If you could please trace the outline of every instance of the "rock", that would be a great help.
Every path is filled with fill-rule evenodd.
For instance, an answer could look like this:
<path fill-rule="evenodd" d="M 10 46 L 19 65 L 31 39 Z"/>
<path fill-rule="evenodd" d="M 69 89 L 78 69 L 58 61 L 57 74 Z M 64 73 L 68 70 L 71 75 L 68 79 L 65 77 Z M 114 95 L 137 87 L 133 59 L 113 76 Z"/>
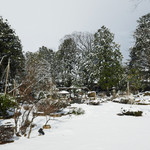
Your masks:
<path fill-rule="evenodd" d="M 142 116 L 143 112 L 144 111 L 138 110 L 140 109 L 129 107 L 131 108 L 121 108 L 121 113 L 117 115 L 123 116 L 121 115 L 135 116 Z"/>
<path fill-rule="evenodd" d="M 150 96 L 150 91 L 146 91 L 144 94 L 144 96 Z"/>
<path fill-rule="evenodd" d="M 95 101 L 91 101 L 87 104 L 92 105 L 100 105 L 100 101 L 93 100 Z"/>
<path fill-rule="evenodd" d="M 138 116 L 142 116 L 142 113 L 144 112 L 140 111 L 135 111 L 137 112 L 133 111 L 126 111 L 128 112 L 124 112 L 123 115 Z"/>
<path fill-rule="evenodd" d="M 122 98 L 120 101 L 120 103 L 124 104 L 128 104 L 129 103 L 129 99 Z"/>
<path fill-rule="evenodd" d="M 95 91 L 92 91 L 88 92 L 88 97 L 91 99 L 95 100 L 96 98 L 96 92 Z"/>
<path fill-rule="evenodd" d="M 45 125 L 44 124 L 43 129 L 50 129 L 52 127 L 49 125 Z"/>
<path fill-rule="evenodd" d="M 61 117 L 63 115 L 61 114 L 50 114 L 51 117 Z"/>
<path fill-rule="evenodd" d="M 0 144 L 4 144 L 8 143 L 13 142 L 12 138 L 13 140 L 14 131 L 14 127 L 10 125 L 4 125 L 0 126 Z"/>

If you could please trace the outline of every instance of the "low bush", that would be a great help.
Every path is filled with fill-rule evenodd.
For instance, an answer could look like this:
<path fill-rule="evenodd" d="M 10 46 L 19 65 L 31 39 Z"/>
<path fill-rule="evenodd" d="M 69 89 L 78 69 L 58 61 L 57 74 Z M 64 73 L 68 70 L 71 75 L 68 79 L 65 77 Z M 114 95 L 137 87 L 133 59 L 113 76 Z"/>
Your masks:
<path fill-rule="evenodd" d="M 73 114 L 78 115 L 84 114 L 86 112 L 81 108 L 76 108 L 76 107 L 72 109 L 69 111 L 69 114 Z"/>
<path fill-rule="evenodd" d="M 1 94 L 0 97 L 0 113 L 2 117 L 3 115 L 3 118 L 8 118 L 9 116 L 8 110 L 9 111 L 10 111 L 14 108 L 15 108 L 17 104 L 16 103 L 14 99 L 8 95 L 5 95 Z"/>
<path fill-rule="evenodd" d="M 96 100 L 92 100 L 90 101 L 86 104 L 93 105 L 100 105 L 100 101 Z"/>

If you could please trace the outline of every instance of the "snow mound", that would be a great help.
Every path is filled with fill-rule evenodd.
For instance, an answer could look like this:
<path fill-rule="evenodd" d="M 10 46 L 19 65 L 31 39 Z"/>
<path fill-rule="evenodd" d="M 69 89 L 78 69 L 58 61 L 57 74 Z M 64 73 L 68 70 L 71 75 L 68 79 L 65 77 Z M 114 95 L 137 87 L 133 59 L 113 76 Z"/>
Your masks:
<path fill-rule="evenodd" d="M 140 93 L 136 95 L 135 96 L 135 103 L 141 105 L 150 105 L 150 94 L 149 96 L 148 92 L 143 92 L 145 93 Z"/>

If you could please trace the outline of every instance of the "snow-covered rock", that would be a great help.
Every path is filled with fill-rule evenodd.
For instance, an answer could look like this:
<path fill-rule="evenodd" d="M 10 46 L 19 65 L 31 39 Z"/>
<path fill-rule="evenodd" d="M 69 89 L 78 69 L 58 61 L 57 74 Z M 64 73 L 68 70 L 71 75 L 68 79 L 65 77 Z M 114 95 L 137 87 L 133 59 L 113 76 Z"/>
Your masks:
<path fill-rule="evenodd" d="M 122 107 L 121 109 L 121 113 L 118 115 L 123 115 L 136 116 L 142 116 L 142 114 L 143 112 L 138 108 L 134 106 L 129 106 L 131 107 L 124 107 L 126 108 Z"/>

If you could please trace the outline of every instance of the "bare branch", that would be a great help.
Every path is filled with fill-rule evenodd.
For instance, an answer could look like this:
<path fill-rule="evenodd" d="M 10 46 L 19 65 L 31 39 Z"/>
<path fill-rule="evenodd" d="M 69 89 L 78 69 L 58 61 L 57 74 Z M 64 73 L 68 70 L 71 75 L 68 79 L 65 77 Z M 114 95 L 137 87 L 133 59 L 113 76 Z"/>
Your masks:
<path fill-rule="evenodd" d="M 0 66 L 1 65 L 4 58 L 8 56 L 6 55 L 4 55 L 1 60 L 0 62 Z"/>

